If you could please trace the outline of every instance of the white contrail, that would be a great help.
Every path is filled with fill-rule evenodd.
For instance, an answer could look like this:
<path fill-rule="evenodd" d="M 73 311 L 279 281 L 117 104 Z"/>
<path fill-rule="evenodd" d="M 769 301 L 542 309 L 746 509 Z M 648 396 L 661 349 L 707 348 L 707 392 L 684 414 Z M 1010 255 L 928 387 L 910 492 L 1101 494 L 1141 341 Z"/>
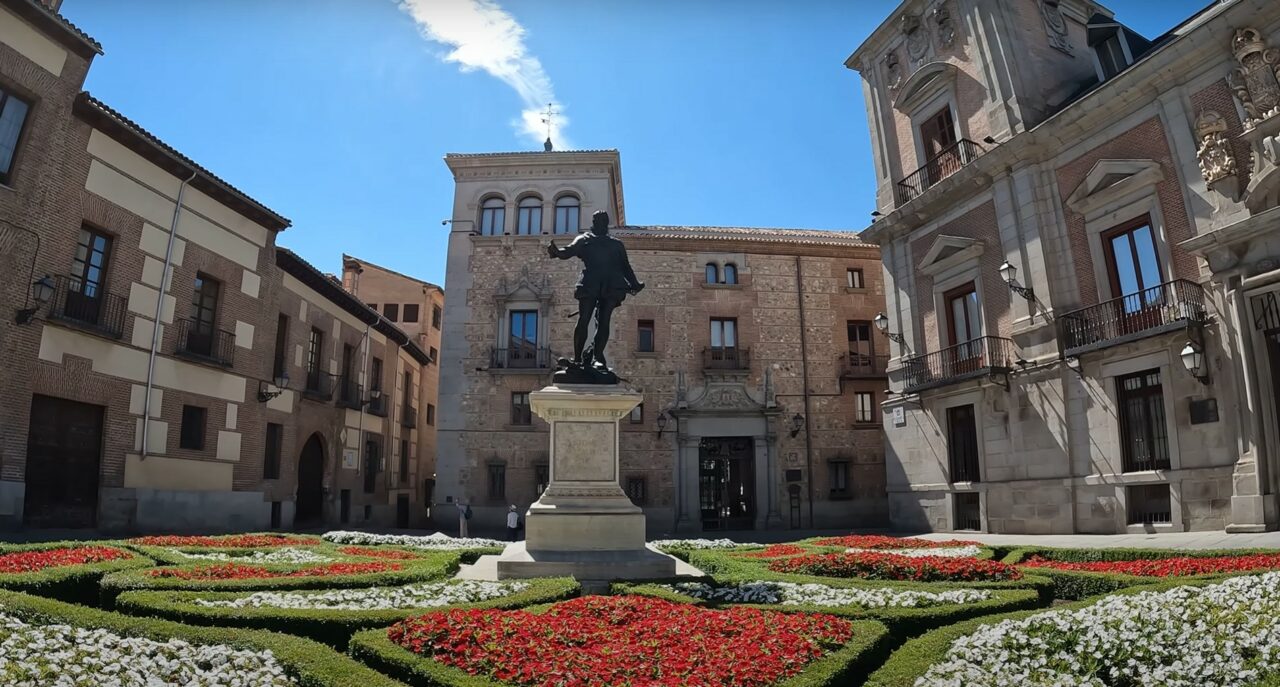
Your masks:
<path fill-rule="evenodd" d="M 542 114 L 550 102 L 556 112 L 563 113 L 564 107 L 555 98 L 552 82 L 538 59 L 529 53 L 524 42 L 525 29 L 493 0 L 401 0 L 399 7 L 414 19 L 425 38 L 449 47 L 451 51 L 442 57 L 445 61 L 457 63 L 463 71 L 482 70 L 508 84 L 521 98 L 523 108 L 520 118 L 512 123 L 518 131 L 533 141 L 540 142 L 548 135 Z M 563 114 L 556 114 L 551 121 L 551 138 L 558 148 L 571 148 L 563 132 L 569 121 Z"/>

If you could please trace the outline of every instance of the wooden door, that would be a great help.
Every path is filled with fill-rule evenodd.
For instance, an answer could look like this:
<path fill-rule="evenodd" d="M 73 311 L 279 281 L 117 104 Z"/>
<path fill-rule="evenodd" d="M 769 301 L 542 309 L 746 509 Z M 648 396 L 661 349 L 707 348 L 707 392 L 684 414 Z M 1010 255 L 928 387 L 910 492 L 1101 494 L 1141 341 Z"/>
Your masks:
<path fill-rule="evenodd" d="M 950 107 L 944 107 L 920 125 L 920 129 L 925 159 L 925 187 L 931 186 L 955 171 L 962 166 L 955 144 L 958 140 Z"/>
<path fill-rule="evenodd" d="M 96 525 L 104 407 L 38 395 L 32 399 L 27 452 L 24 516 L 24 523 L 34 527 L 89 528 Z"/>

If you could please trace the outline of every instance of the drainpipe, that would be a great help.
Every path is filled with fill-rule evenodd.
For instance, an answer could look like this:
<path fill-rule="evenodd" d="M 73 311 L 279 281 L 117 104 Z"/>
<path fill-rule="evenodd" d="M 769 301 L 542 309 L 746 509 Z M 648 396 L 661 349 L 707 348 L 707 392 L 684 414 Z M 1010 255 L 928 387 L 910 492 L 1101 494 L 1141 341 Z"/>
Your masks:
<path fill-rule="evenodd" d="M 145 384 L 140 460 L 144 460 L 148 457 L 149 449 L 150 400 L 154 386 L 154 368 L 161 335 L 161 320 L 166 284 L 171 270 L 173 249 L 185 190 L 189 183 L 197 176 L 197 172 L 193 170 L 190 177 L 181 182 L 178 191 L 167 244 L 158 293 L 153 330 L 149 352 L 146 385 Z"/>
<path fill-rule="evenodd" d="M 807 339 L 805 321 L 805 310 L 803 304 L 804 289 L 803 285 L 801 257 L 797 255 L 795 259 L 796 279 L 798 299 L 803 387 L 804 422 L 809 522 L 809 528 L 814 528 L 814 486 L 811 420 L 811 405 L 807 347 Z"/>
<path fill-rule="evenodd" d="M 368 391 L 357 385 L 358 397 L 360 410 L 358 454 L 359 466 L 361 470 L 366 469 L 365 456 L 364 425 L 367 405 L 364 396 Z M 366 383 L 371 387 L 369 365 L 369 350 L 371 346 L 370 333 L 371 324 L 366 322 L 366 330 L 362 342 L 363 347 L 362 360 L 362 369 L 365 374 Z"/>

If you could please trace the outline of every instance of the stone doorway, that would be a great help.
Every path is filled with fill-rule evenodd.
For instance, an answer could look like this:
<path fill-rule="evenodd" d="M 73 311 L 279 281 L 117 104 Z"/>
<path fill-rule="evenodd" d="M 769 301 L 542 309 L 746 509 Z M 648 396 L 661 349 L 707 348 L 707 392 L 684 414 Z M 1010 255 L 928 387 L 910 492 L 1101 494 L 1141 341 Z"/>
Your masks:
<path fill-rule="evenodd" d="M 699 496 L 702 530 L 745 530 L 754 528 L 756 505 L 754 451 L 752 437 L 708 437 L 701 440 L 699 448 Z"/>
<path fill-rule="evenodd" d="M 24 524 L 32 527 L 90 528 L 96 525 L 104 409 L 100 406 L 85 404 L 57 398 L 37 395 L 32 397 L 25 476 Z"/>
<path fill-rule="evenodd" d="M 318 434 L 311 434 L 301 452 L 298 465 L 298 485 L 295 504 L 295 527 L 306 527 L 320 524 L 323 519 L 323 489 L 324 455 L 323 441 Z"/>

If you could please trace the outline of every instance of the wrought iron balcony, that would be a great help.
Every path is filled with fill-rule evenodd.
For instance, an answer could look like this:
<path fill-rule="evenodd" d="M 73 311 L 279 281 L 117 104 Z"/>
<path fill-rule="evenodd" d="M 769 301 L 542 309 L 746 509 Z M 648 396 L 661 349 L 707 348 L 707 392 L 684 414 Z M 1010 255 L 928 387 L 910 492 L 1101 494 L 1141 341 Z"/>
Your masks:
<path fill-rule="evenodd" d="M 335 376 L 317 369 L 313 369 L 306 372 L 302 394 L 305 398 L 325 402 L 332 401 L 335 383 Z"/>
<path fill-rule="evenodd" d="M 882 378 L 887 377 L 887 367 L 889 355 L 871 355 L 854 352 L 850 352 L 841 358 L 841 375 L 845 378 Z"/>
<path fill-rule="evenodd" d="M 75 277 L 55 276 L 55 289 L 50 302 L 49 314 L 51 318 L 83 327 L 112 338 L 122 338 L 128 301 L 122 296 L 104 291 L 98 286 L 85 284 L 81 279 Z"/>
<path fill-rule="evenodd" d="M 750 365 L 749 349 L 734 347 L 709 347 L 704 350 L 704 370 L 750 370 Z"/>
<path fill-rule="evenodd" d="M 1010 339 L 990 337 L 981 337 L 931 353 L 907 359 L 903 364 L 903 380 L 905 392 L 911 393 L 952 384 L 983 376 L 1006 373 L 1012 369 L 1017 359 L 1016 344 Z"/>
<path fill-rule="evenodd" d="M 363 387 L 350 375 L 345 375 L 339 378 L 337 406 L 355 410 L 360 410 L 363 405 Z"/>
<path fill-rule="evenodd" d="M 490 369 L 509 369 L 539 371 L 551 369 L 551 357 L 549 348 L 540 348 L 529 346 L 531 347 L 491 348 Z"/>
<path fill-rule="evenodd" d="M 367 409 L 370 414 L 382 417 L 387 417 L 389 413 L 389 403 L 386 395 L 378 390 L 371 390 L 367 406 Z"/>
<path fill-rule="evenodd" d="M 176 352 L 180 355 L 227 367 L 232 366 L 235 341 L 235 335 L 231 332 L 214 328 L 191 319 L 184 319 L 177 322 L 178 343 Z"/>
<path fill-rule="evenodd" d="M 407 429 L 411 429 L 417 427 L 417 411 L 415 407 L 409 404 L 402 404 L 401 411 L 401 426 Z"/>
<path fill-rule="evenodd" d="M 1057 321 L 1059 340 L 1063 357 L 1074 357 L 1087 352 L 1118 345 L 1176 330 L 1206 324 L 1208 316 L 1203 289 L 1199 284 L 1184 280 L 1175 280 L 1163 284 L 1061 315 Z"/>
<path fill-rule="evenodd" d="M 953 174 L 979 157 L 984 151 L 980 145 L 968 139 L 960 139 L 929 160 L 920 168 L 897 183 L 895 189 L 896 206 L 902 206 L 919 196 L 943 179 Z"/>

